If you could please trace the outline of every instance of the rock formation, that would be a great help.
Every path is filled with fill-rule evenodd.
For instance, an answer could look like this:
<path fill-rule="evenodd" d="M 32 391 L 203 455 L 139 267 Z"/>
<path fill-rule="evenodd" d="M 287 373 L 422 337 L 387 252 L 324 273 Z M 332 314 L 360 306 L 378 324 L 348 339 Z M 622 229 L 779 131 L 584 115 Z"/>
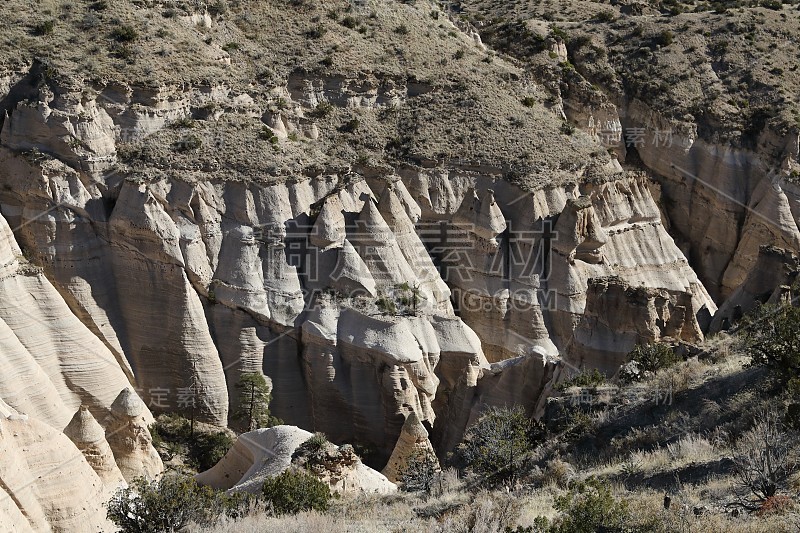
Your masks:
<path fill-rule="evenodd" d="M 112 405 L 108 417 L 105 422 L 106 438 L 114 454 L 114 458 L 125 480 L 129 482 L 138 477 L 144 477 L 154 478 L 163 471 L 163 464 L 158 454 L 152 445 L 152 439 L 148 430 L 147 419 L 145 415 L 147 411 L 141 400 L 131 388 L 125 388 L 119 394 Z"/>
<path fill-rule="evenodd" d="M 12 531 L 99 531 L 113 528 L 106 520 L 103 503 L 115 489 L 125 484 L 120 469 L 124 463 L 116 457 L 124 453 L 130 433 L 116 434 L 104 420 L 114 409 L 117 393 L 129 387 L 129 366 L 120 363 L 113 353 L 71 310 L 61 295 L 39 269 L 25 259 L 5 219 L 0 217 L 0 392 L 0 492 L 0 524 Z M 160 460 L 151 446 L 148 451 L 156 457 L 148 465 L 131 463 L 127 469 L 130 479 L 144 474 L 157 475 L 162 469 Z M 154 420 L 145 405 L 140 405 L 137 427 L 148 439 L 147 426 Z"/>
<path fill-rule="evenodd" d="M 63 432 L 71 440 L 84 456 L 89 464 L 101 479 L 107 491 L 107 496 L 111 496 L 116 489 L 127 486 L 126 481 L 115 461 L 114 455 L 107 441 L 103 427 L 97 422 L 86 407 L 81 406 Z M 142 473 L 139 469 L 135 474 Z"/>
<path fill-rule="evenodd" d="M 800 269 L 800 260 L 794 252 L 770 246 L 761 246 L 759 252 L 757 262 L 745 280 L 729 297 L 714 316 L 709 328 L 711 332 L 730 329 L 746 314 L 754 310 L 757 305 L 761 304 L 782 305 L 790 302 L 796 304 L 797 300 L 797 290 L 796 286 Z"/>
<path fill-rule="evenodd" d="M 292 467 L 292 457 L 299 446 L 314 435 L 294 426 L 281 425 L 270 428 L 256 430 L 239 436 L 233 446 L 218 464 L 206 471 L 197 474 L 196 478 L 199 483 L 223 490 L 258 493 L 266 478 L 275 476 Z M 337 475 L 332 479 L 330 473 L 319 477 L 329 483 L 333 491 L 341 493 L 354 493 L 363 492 L 384 494 L 396 491 L 396 486 L 379 473 L 364 465 L 353 453 L 352 458 L 337 468 Z"/>
<path fill-rule="evenodd" d="M 106 485 L 81 453 L 66 436 L 46 423 L 19 413 L 0 400 L 0 517 L 0 524 L 5 531 L 24 532 L 73 531 L 84 533 L 113 530 L 113 525 L 106 520 L 106 512 L 103 503 L 111 486 Z"/>
<path fill-rule="evenodd" d="M 8 28 L 9 37 L 31 47 L 0 64 L 0 398 L 15 416 L 28 415 L 30 436 L 53 436 L 96 490 L 88 498 L 141 475 L 157 476 L 163 468 L 147 431 L 153 412 L 190 412 L 202 421 L 224 427 L 240 402 L 236 387 L 243 372 L 260 372 L 272 380 L 272 413 L 293 425 L 243 435 L 222 463 L 197 478 L 226 489 L 256 490 L 259 480 L 284 470 L 307 430 L 322 431 L 334 441 L 374 448 L 373 464 L 394 479 L 412 449 L 434 450 L 441 458 L 457 444 L 469 424 L 489 405 L 520 405 L 535 417 L 555 384 L 569 373 L 596 367 L 611 376 L 637 343 L 673 340 L 698 343 L 709 328 L 724 329 L 758 301 L 778 301 L 793 289 L 800 246 L 797 130 L 764 130 L 750 145 L 716 142 L 696 117 L 675 118 L 612 75 L 592 79 L 612 58 L 588 55 L 607 46 L 595 34 L 573 51 L 560 35 L 542 36 L 542 63 L 511 62 L 490 52 L 469 22 L 403 1 L 350 6 L 369 37 L 328 19 L 322 5 L 261 1 L 221 16 L 182 5 L 179 16 L 165 17 L 149 2 L 118 1 L 98 10 L 76 3 L 51 36 L 31 36 L 27 23 Z M 46 499 L 59 500 L 64 478 L 53 474 L 47 498 L 0 503 L 10 523 L 36 529 L 65 520 Z M 386 480 L 356 461 L 327 481 L 349 492 L 349 485 L 388 491 Z M 98 55 L 93 47 L 108 41 L 108 24 L 140 25 L 142 40 Z M 244 29 L 240 19 L 272 22 L 282 30 L 266 36 Z M 103 22 L 79 39 L 73 25 L 83 17 Z M 58 53 L 66 48 L 95 61 L 90 65 Z M 20 0 L 8 0 L 1 9 L 29 12 Z M 412 37 L 386 29 L 400 19 Z M 630 143 L 624 134 L 643 129 L 641 142 Z M 661 146 L 654 136 L 670 130 L 670 145 Z M 236 43 L 236 53 L 222 50 L 220 42 Z M 41 469 L 32 454 L 25 469 Z"/>
<path fill-rule="evenodd" d="M 382 471 L 389 481 L 398 482 L 407 468 L 409 460 L 413 458 L 429 457 L 436 461 L 436 456 L 433 447 L 428 439 L 428 432 L 422 424 L 416 414 L 412 412 L 407 417 L 400 434 L 387 464 Z"/>

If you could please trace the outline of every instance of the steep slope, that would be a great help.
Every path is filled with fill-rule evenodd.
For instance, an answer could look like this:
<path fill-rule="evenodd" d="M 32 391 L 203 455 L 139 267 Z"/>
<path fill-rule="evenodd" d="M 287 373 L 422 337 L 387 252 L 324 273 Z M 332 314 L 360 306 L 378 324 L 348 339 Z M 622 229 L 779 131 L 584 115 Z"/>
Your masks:
<path fill-rule="evenodd" d="M 0 216 L 0 263 L 3 267 L 0 283 L 0 439 L 3 459 L 0 463 L 0 524 L 15 531 L 96 531 L 109 528 L 102 503 L 117 487 L 125 485 L 120 467 L 129 479 L 144 475 L 157 475 L 162 469 L 161 461 L 152 447 L 147 427 L 154 419 L 132 390 L 125 370 L 101 341 L 82 324 L 41 271 L 25 260 L 5 219 Z M 140 406 L 137 417 L 116 426 L 113 421 L 115 406 L 126 393 L 133 394 Z"/>
<path fill-rule="evenodd" d="M 465 17 L 475 23 L 486 42 L 520 59 L 531 73 L 543 80 L 552 103 L 578 128 L 596 137 L 626 165 L 650 170 L 661 185 L 664 209 L 671 232 L 712 296 L 721 302 L 742 283 L 757 261 L 759 244 L 798 250 L 797 205 L 798 152 L 800 148 L 800 75 L 797 56 L 798 22 L 796 6 L 753 2 L 684 3 L 680 2 L 621 2 L 616 5 L 580 0 L 563 4 L 559 10 L 543 3 L 501 4 L 470 0 L 463 3 Z"/>
<path fill-rule="evenodd" d="M 520 404 L 536 417 L 555 382 L 585 366 L 613 374 L 636 344 L 668 339 L 695 342 L 704 337 L 720 298 L 749 279 L 762 240 L 791 249 L 800 242 L 794 215 L 795 193 L 785 171 L 775 188 L 757 167 L 758 149 L 724 148 L 687 132 L 671 150 L 636 150 L 661 183 L 619 164 L 635 157 L 622 142 L 609 147 L 595 127 L 576 131 L 563 119 L 609 124 L 616 133 L 641 124 L 662 129 L 663 114 L 639 100 L 597 95 L 562 63 L 579 49 L 556 39 L 542 51 L 553 68 L 515 62 L 488 49 L 472 28 L 431 2 L 265 2 L 206 10 L 199 2 L 126 1 L 77 5 L 34 14 L 15 0 L 0 6 L 20 55 L 2 54 L 0 156 L 1 265 L 0 351 L 0 396 L 12 407 L 67 433 L 79 448 L 92 450 L 89 465 L 108 486 L 161 470 L 146 434 L 151 412 L 182 412 L 224 426 L 238 406 L 240 373 L 261 371 L 273 381 L 272 412 L 288 423 L 375 450 L 370 466 L 385 466 L 407 420 L 418 420 L 440 456 L 455 447 L 467 426 L 488 405 Z M 707 183 L 748 191 L 733 210 Z M 676 177 L 677 167 L 710 173 L 701 188 Z M 710 227 L 717 212 L 725 212 L 726 223 Z M 570 87 L 553 84 L 556 69 Z M 762 220 L 778 214 L 779 228 Z"/>
<path fill-rule="evenodd" d="M 466 426 L 486 405 L 518 403 L 537 415 L 545 394 L 566 368 L 595 367 L 612 374 L 635 344 L 665 339 L 697 341 L 717 307 L 667 229 L 658 205 L 660 190 L 642 174 L 625 171 L 592 132 L 573 132 L 530 72 L 488 50 L 470 28 L 429 2 L 308 3 L 270 1 L 209 12 L 189 1 L 165 9 L 144 1 L 84 4 L 59 12 L 51 31 L 41 24 L 57 13 L 29 13 L 15 0 L 1 7 L 27 53 L 7 63 L 0 94 L 5 112 L 0 135 L 0 209 L 31 262 L 43 270 L 33 278 L 62 303 L 47 304 L 51 316 L 75 325 L 65 357 L 86 349 L 112 363 L 116 378 L 91 369 L 98 383 L 79 382 L 65 370 L 48 374 L 53 390 L 27 400 L 63 429 L 84 402 L 99 423 L 122 427 L 128 418 L 142 425 L 150 415 L 118 381 L 125 374 L 151 410 L 188 412 L 193 405 L 199 419 L 224 426 L 238 404 L 239 374 L 263 371 L 274 383 L 272 411 L 290 424 L 375 449 L 375 467 L 385 465 L 411 412 L 425 425 L 439 454 L 456 445 Z M 145 435 L 116 460 L 126 480 L 136 467 L 153 471 Z M 66 391 L 80 390 L 81 401 L 58 407 Z M 49 351 L 37 345 L 22 354 L 46 360 Z M 97 59 L 90 65 L 71 56 L 85 51 Z M 784 201 L 766 190 L 764 206 Z M 127 391 L 108 417 L 108 408 L 123 388 Z M 20 301 L 37 288 L 24 284 Z"/>

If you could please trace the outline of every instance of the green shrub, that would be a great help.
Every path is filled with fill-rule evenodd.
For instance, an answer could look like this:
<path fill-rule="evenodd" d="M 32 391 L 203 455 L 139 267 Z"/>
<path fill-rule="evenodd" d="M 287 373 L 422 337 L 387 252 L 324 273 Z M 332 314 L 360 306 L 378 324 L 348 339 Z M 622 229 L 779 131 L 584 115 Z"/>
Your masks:
<path fill-rule="evenodd" d="M 667 46 L 673 43 L 674 39 L 674 33 L 668 30 L 665 30 L 660 33 L 656 39 L 656 43 L 662 46 Z"/>
<path fill-rule="evenodd" d="M 384 296 L 377 299 L 376 304 L 379 309 L 385 313 L 393 315 L 397 313 L 397 306 L 393 299 Z"/>
<path fill-rule="evenodd" d="M 48 20 L 42 22 L 35 25 L 32 32 L 36 35 L 41 36 L 49 35 L 53 33 L 55 28 L 55 20 Z"/>
<path fill-rule="evenodd" d="M 531 96 L 527 96 L 522 99 L 522 104 L 526 107 L 533 107 L 535 106 L 537 101 L 535 97 Z"/>
<path fill-rule="evenodd" d="M 304 456 L 311 460 L 312 462 L 321 460 L 324 456 L 331 443 L 328 440 L 324 433 L 317 432 L 300 445 L 292 456 Z"/>
<path fill-rule="evenodd" d="M 228 433 L 220 431 L 213 433 L 205 433 L 197 434 L 189 446 L 189 456 L 193 464 L 198 471 L 204 471 L 209 469 L 219 462 L 233 445 L 234 440 Z"/>
<path fill-rule="evenodd" d="M 128 488 L 121 489 L 114 494 L 107 505 L 107 517 L 125 533 L 154 533 L 180 530 L 192 522 L 202 526 L 211 523 L 224 514 L 234 518 L 243 514 L 246 507 L 251 506 L 252 500 L 246 496 L 229 496 L 222 492 L 218 492 L 209 487 L 199 486 L 192 477 L 176 475 L 167 475 L 157 481 L 151 481 L 141 478 L 135 479 Z"/>
<path fill-rule="evenodd" d="M 401 489 L 407 492 L 422 492 L 430 494 L 437 476 L 439 469 L 438 461 L 428 453 L 422 451 L 418 451 L 410 457 L 400 475 Z"/>
<path fill-rule="evenodd" d="M 268 126 L 262 126 L 262 128 L 258 135 L 260 138 L 269 142 L 274 146 L 277 146 L 279 143 L 279 139 Z"/>
<path fill-rule="evenodd" d="M 350 133 L 354 132 L 358 130 L 360 126 L 360 122 L 358 118 L 352 118 L 339 127 L 339 132 Z"/>
<path fill-rule="evenodd" d="M 176 120 L 169 124 L 169 127 L 176 129 L 190 129 L 196 127 L 196 122 L 189 116 L 185 116 Z"/>
<path fill-rule="evenodd" d="M 196 431 L 192 434 L 191 421 L 178 414 L 161 414 L 156 419 L 155 423 L 149 427 L 154 445 L 164 460 L 170 460 L 176 455 L 185 457 L 190 466 L 199 471 L 207 470 L 217 463 L 227 452 L 233 444 L 233 440 L 229 433 L 220 431 L 211 433 Z"/>
<path fill-rule="evenodd" d="M 553 38 L 559 39 L 564 42 L 567 42 L 568 38 L 568 34 L 564 29 L 554 26 L 551 29 L 551 34 Z"/>
<path fill-rule="evenodd" d="M 598 369 L 594 369 L 591 371 L 583 371 L 571 377 L 558 385 L 558 390 L 565 390 L 571 387 L 595 387 L 602 384 L 606 381 L 605 377 Z"/>
<path fill-rule="evenodd" d="M 525 462 L 526 454 L 536 443 L 537 439 L 535 426 L 520 407 L 506 408 L 492 407 L 467 429 L 463 442 L 457 447 L 457 453 L 473 474 L 481 477 L 485 484 L 495 484 L 509 481 L 512 485 L 517 472 Z"/>
<path fill-rule="evenodd" d="M 333 112 L 334 106 L 327 101 L 323 101 L 318 104 L 308 115 L 312 118 L 324 118 L 328 116 Z"/>
<path fill-rule="evenodd" d="M 569 44 L 570 48 L 574 50 L 577 50 L 586 46 L 590 45 L 592 41 L 590 35 L 580 35 L 572 39 Z"/>
<path fill-rule="evenodd" d="M 617 17 L 613 11 L 609 10 L 603 10 L 596 15 L 595 19 L 600 22 L 611 22 L 615 21 Z"/>
<path fill-rule="evenodd" d="M 297 448 L 292 455 L 292 462 L 298 460 L 307 468 L 317 465 L 323 465 L 330 450 L 335 455 L 338 449 L 330 443 L 324 433 L 316 432 Z"/>
<path fill-rule="evenodd" d="M 327 33 L 327 29 L 324 25 L 320 24 L 311 29 L 306 32 L 306 36 L 311 39 L 319 39 L 323 37 Z"/>
<path fill-rule="evenodd" d="M 350 29 L 352 29 L 356 28 L 358 24 L 358 20 L 354 17 L 349 15 L 346 15 L 340 22 L 340 24 Z"/>
<path fill-rule="evenodd" d="M 138 37 L 138 33 L 132 26 L 126 25 L 121 25 L 111 30 L 111 37 L 116 40 L 120 42 L 130 42 L 135 41 Z"/>
<path fill-rule="evenodd" d="M 262 486 L 262 497 L 271 504 L 273 513 L 277 515 L 292 514 L 307 510 L 326 511 L 329 507 L 332 496 L 328 486 L 309 473 L 290 469 L 285 471 L 279 475 L 267 479 Z"/>
<path fill-rule="evenodd" d="M 217 0 L 213 2 L 210 2 L 207 8 L 209 13 L 213 17 L 215 17 L 226 14 L 228 10 L 228 5 L 226 0 Z"/>
<path fill-rule="evenodd" d="M 555 507 L 564 514 L 555 519 L 550 528 L 551 533 L 594 533 L 600 531 L 627 531 L 632 519 L 626 500 L 617 500 L 607 485 L 593 478 L 585 481 L 571 484 L 570 489 L 567 494 L 556 498 Z"/>
<path fill-rule="evenodd" d="M 190 135 L 173 143 L 173 149 L 178 152 L 184 152 L 193 151 L 199 149 L 202 145 L 202 140 L 198 136 L 194 135 Z"/>
<path fill-rule="evenodd" d="M 248 431 L 252 431 L 258 428 L 270 427 L 281 424 L 281 420 L 271 415 L 269 408 L 269 404 L 271 400 L 271 391 L 270 386 L 262 374 L 255 373 L 242 373 L 236 386 L 240 391 L 239 406 L 233 414 L 234 419 L 244 423 Z"/>
<path fill-rule="evenodd" d="M 635 362 L 640 371 L 647 372 L 653 372 L 670 367 L 681 361 L 680 357 L 676 355 L 672 348 L 666 344 L 656 343 L 655 344 L 637 345 L 629 355 L 629 360 Z"/>
<path fill-rule="evenodd" d="M 751 358 L 751 365 L 767 367 L 778 377 L 789 386 L 789 390 L 797 395 L 800 391 L 800 331 L 800 308 L 792 305 L 771 306 L 765 305 L 743 318 L 738 330 L 740 342 Z"/>

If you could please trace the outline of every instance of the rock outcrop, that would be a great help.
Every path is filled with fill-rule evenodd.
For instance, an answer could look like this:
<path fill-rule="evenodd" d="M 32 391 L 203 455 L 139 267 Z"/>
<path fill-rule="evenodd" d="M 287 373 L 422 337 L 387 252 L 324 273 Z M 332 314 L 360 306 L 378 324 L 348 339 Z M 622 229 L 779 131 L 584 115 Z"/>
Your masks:
<path fill-rule="evenodd" d="M 259 493 L 266 478 L 276 476 L 292 467 L 292 458 L 299 446 L 312 437 L 312 433 L 293 426 L 281 425 L 270 428 L 262 429 L 240 435 L 228 453 L 212 468 L 195 476 L 199 483 L 223 490 Z M 320 475 L 321 479 L 329 483 L 333 491 L 341 493 L 389 493 L 397 490 L 396 486 L 382 475 L 363 464 L 354 454 L 352 459 L 339 466 L 336 476 Z"/>
<path fill-rule="evenodd" d="M 709 328 L 711 332 L 716 332 L 729 329 L 760 304 L 783 305 L 797 303 L 797 283 L 800 272 L 800 259 L 795 252 L 770 246 L 761 246 L 759 252 L 758 258 L 754 267 L 745 280 L 729 297 L 714 316 Z"/>
<path fill-rule="evenodd" d="M 407 417 L 388 462 L 381 473 L 391 481 L 395 483 L 401 480 L 410 460 L 420 460 L 427 457 L 438 463 L 434 449 L 428 438 L 428 432 L 414 413 L 410 413 Z"/>
<path fill-rule="evenodd" d="M 19 413 L 0 400 L 0 517 L 3 530 L 18 532 L 45 532 L 72 531 L 89 533 L 114 530 L 114 526 L 107 519 L 103 503 L 113 485 L 106 485 L 69 438 L 46 423 Z"/>
<path fill-rule="evenodd" d="M 126 481 L 116 462 L 115 457 L 107 440 L 104 429 L 94 418 L 88 409 L 82 406 L 75 414 L 63 432 L 75 445 L 84 456 L 86 460 L 102 481 L 106 489 L 106 496 L 110 497 L 117 488 L 127 487 Z M 141 469 L 136 471 L 134 475 L 142 473 Z M 153 471 L 151 475 L 157 472 Z"/>
<path fill-rule="evenodd" d="M 163 471 L 163 465 L 160 457 L 152 445 L 152 439 L 148 430 L 147 417 L 147 409 L 141 400 L 131 388 L 125 388 L 119 394 L 110 408 L 110 412 L 105 422 L 106 438 L 114 454 L 114 458 L 125 480 L 129 482 L 138 477 L 144 477 L 154 478 Z"/>
<path fill-rule="evenodd" d="M 99 531 L 113 528 L 106 520 L 103 503 L 115 489 L 126 484 L 120 469 L 124 467 L 130 479 L 143 475 L 155 476 L 162 471 L 161 462 L 151 445 L 145 452 L 156 456 L 148 463 L 127 463 L 117 457 L 123 456 L 133 433 L 127 429 L 118 433 L 106 419 L 114 413 L 118 391 L 129 390 L 129 368 L 119 362 L 110 349 L 76 316 L 42 271 L 25 259 L 5 219 L 0 216 L 0 444 L 3 459 L 0 464 L 0 524 L 13 531 Z M 139 398 L 137 429 L 149 438 L 147 427 L 154 419 Z"/>
<path fill-rule="evenodd" d="M 726 298 L 741 284 L 756 262 L 760 245 L 770 245 L 800 251 L 800 232 L 797 225 L 798 189 L 790 178 L 792 163 L 798 161 L 798 136 L 789 132 L 785 137 L 769 131 L 762 132 L 756 145 L 750 148 L 716 144 L 698 136 L 696 129 L 682 127 L 665 118 L 641 101 L 634 100 L 625 112 L 627 119 L 626 128 L 642 128 L 646 135 L 636 150 L 646 166 L 659 176 L 666 202 L 665 207 L 673 228 L 696 267 L 699 276 L 714 297 Z M 659 146 L 653 136 L 669 131 L 671 139 L 668 147 Z"/>
<path fill-rule="evenodd" d="M 452 285 L 459 315 L 480 335 L 488 359 L 495 362 L 528 355 L 532 349 L 552 357 L 560 355 L 575 367 L 600 368 L 611 371 L 633 347 L 621 342 L 609 353 L 595 353 L 581 331 L 582 320 L 590 320 L 595 305 L 589 280 L 616 276 L 630 286 L 661 291 L 671 307 L 686 307 L 685 331 L 652 330 L 651 341 L 670 334 L 698 339 L 717 307 L 666 230 L 652 192 L 658 188 L 641 175 L 620 173 L 606 181 L 542 190 L 525 194 L 503 182 L 492 183 L 493 193 L 485 192 L 490 208 L 481 209 L 480 196 L 462 184 L 490 185 L 480 174 L 444 176 L 423 171 L 408 176 L 412 193 L 423 210 L 423 218 L 444 225 L 445 230 L 433 232 L 427 247 L 443 262 L 445 280 Z M 646 317 L 630 314 L 616 326 L 633 329 L 646 327 Z M 493 213 L 492 201 L 504 206 L 504 214 Z M 432 200 L 446 195 L 450 198 L 445 202 Z M 454 224 L 441 221 L 453 216 Z"/>

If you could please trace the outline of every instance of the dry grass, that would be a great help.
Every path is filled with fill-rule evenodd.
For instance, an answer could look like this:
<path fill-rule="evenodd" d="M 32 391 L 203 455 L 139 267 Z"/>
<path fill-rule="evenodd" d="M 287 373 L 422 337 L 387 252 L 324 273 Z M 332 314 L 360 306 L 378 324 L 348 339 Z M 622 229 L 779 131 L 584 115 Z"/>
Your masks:
<path fill-rule="evenodd" d="M 411 495 L 400 494 L 385 498 L 369 497 L 349 498 L 338 501 L 329 512 L 323 514 L 313 511 L 300 513 L 294 516 L 271 517 L 263 514 L 257 514 L 238 520 L 223 519 L 213 527 L 201 531 L 214 533 L 234 530 L 246 533 L 270 530 L 293 532 L 320 531 L 341 532 L 417 531 L 426 532 L 472 532 L 499 533 L 505 530 L 505 526 L 515 527 L 519 524 L 527 524 L 540 514 L 553 513 L 551 495 L 540 494 L 533 498 L 500 492 L 471 495 L 464 493 L 453 493 L 427 500 Z M 199 528 L 189 529 L 200 532 Z"/>
<path fill-rule="evenodd" d="M 219 533 L 231 531 L 250 533 L 275 530 L 290 533 L 311 531 L 368 533 L 417 531 L 434 533 L 455 532 L 502 533 L 506 527 L 532 526 L 536 517 L 543 516 L 551 520 L 559 516 L 553 505 L 556 497 L 565 491 L 554 487 L 509 494 L 504 492 L 480 493 L 469 498 L 462 494 L 457 506 L 451 508 L 437 518 L 420 516 L 421 505 L 442 504 L 435 501 L 424 502 L 414 496 L 402 495 L 391 498 L 370 497 L 339 501 L 329 513 L 305 512 L 294 516 L 272 517 L 258 514 L 236 521 L 226 519 L 202 532 Z M 729 493 L 732 481 L 728 478 L 717 478 L 704 484 L 683 486 L 679 492 L 671 494 L 670 510 L 665 510 L 663 505 L 664 493 L 647 489 L 631 492 L 618 485 L 611 485 L 615 496 L 628 501 L 632 518 L 639 524 L 649 523 L 657 528 L 652 531 L 667 533 L 757 533 L 795 531 L 800 523 L 800 515 L 793 506 L 760 516 L 741 513 L 737 514 L 718 506 Z M 199 532 L 198 527 L 189 530 Z"/>
<path fill-rule="evenodd" d="M 659 531 L 680 533 L 758 533 L 796 531 L 800 521 L 800 515 L 793 511 L 777 514 L 759 516 L 733 512 L 718 507 L 715 500 L 709 497 L 715 492 L 730 492 L 730 480 L 717 480 L 705 485 L 689 486 L 677 494 L 672 494 L 670 509 L 666 511 L 663 506 L 664 493 L 646 490 L 633 493 L 619 493 L 628 500 L 632 514 L 643 520 L 654 518 L 663 525 Z"/>
<path fill-rule="evenodd" d="M 627 455 L 615 458 L 598 468 L 581 471 L 581 477 L 599 476 L 603 477 L 620 474 L 628 475 L 641 473 L 648 474 L 671 471 L 695 463 L 705 463 L 719 459 L 724 451 L 718 449 L 704 437 L 693 435 L 687 435 L 676 442 L 665 446 L 658 446 L 652 451 L 636 450 Z"/>

